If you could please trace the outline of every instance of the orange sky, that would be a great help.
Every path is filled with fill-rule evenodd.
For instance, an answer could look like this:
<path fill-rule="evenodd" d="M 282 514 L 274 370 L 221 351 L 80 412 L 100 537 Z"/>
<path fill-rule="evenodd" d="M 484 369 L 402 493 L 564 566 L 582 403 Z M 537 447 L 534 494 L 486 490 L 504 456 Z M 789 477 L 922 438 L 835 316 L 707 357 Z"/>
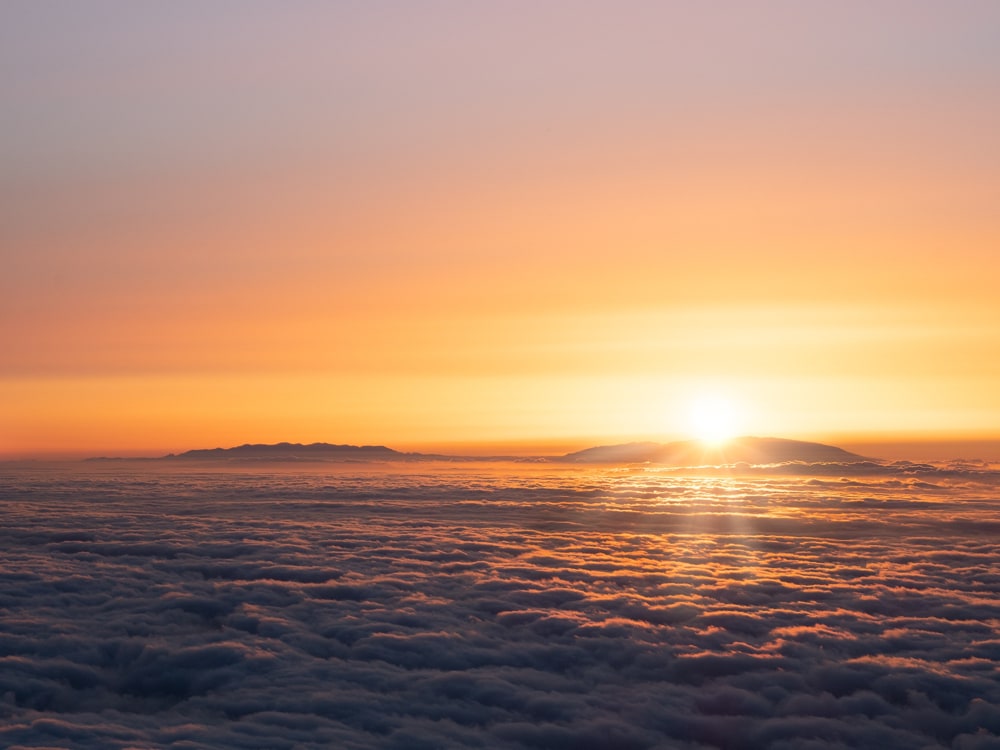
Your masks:
<path fill-rule="evenodd" d="M 0 82 L 9 119 L 0 135 L 0 455 L 154 453 L 250 442 L 377 442 L 403 448 L 470 442 L 579 446 L 594 441 L 684 437 L 688 404 L 701 393 L 723 393 L 739 408 L 743 432 L 793 437 L 851 439 L 1000 436 L 1000 212 L 1000 45 L 1000 5 L 990 2 L 702 3 L 300 4 L 174 3 L 142 8 L 122 0 L 86 4 L 13 2 L 0 7 Z"/>

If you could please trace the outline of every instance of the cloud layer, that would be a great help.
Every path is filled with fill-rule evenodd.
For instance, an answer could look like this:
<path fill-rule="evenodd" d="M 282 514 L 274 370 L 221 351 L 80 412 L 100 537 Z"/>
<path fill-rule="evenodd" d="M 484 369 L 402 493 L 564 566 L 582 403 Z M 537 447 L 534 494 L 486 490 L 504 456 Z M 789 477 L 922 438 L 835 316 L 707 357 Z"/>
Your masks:
<path fill-rule="evenodd" d="M 996 512 L 996 477 L 989 472 L 956 468 L 879 476 L 679 476 L 668 471 L 569 469 L 539 465 L 326 467 L 321 470 L 223 472 L 106 466 L 74 471 L 0 468 L 5 521 L 0 533 L 0 744 L 11 747 L 342 748 L 934 748 L 981 750 L 1000 747 L 1000 524 Z"/>

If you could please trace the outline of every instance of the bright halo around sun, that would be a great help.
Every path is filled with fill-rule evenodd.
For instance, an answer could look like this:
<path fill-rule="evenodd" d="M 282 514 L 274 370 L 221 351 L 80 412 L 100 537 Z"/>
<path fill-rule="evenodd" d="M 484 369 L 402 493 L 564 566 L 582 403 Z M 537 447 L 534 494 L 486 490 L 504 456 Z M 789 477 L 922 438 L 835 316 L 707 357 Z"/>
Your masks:
<path fill-rule="evenodd" d="M 732 402 L 724 396 L 717 394 L 704 394 L 695 398 L 690 404 L 689 413 L 690 427 L 693 434 L 699 441 L 710 446 L 718 446 L 737 436 L 739 428 L 738 410 Z"/>

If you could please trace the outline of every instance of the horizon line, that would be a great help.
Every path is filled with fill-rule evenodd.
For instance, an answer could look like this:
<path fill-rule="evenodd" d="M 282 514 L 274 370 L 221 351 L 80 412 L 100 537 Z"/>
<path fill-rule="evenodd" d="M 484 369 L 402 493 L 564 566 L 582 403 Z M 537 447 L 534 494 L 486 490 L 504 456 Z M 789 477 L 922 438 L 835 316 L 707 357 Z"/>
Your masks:
<path fill-rule="evenodd" d="M 84 461 L 88 459 L 159 459 L 194 451 L 228 450 L 249 445 L 266 446 L 283 445 L 344 445 L 358 447 L 386 447 L 398 452 L 473 458 L 477 457 L 552 458 L 590 448 L 637 443 L 656 443 L 705 442 L 691 436 L 672 438 L 641 435 L 637 436 L 584 436 L 574 438 L 422 441 L 402 440 L 397 443 L 361 441 L 357 442 L 305 441 L 281 440 L 270 442 L 247 441 L 227 446 L 184 448 L 55 449 L 50 451 L 0 451 L 0 462 L 13 463 L 24 461 Z M 822 443 L 861 453 L 867 448 L 881 450 L 884 454 L 875 458 L 923 460 L 952 460 L 962 458 L 990 460 L 1000 460 L 1000 434 L 870 434 L 793 437 L 767 435 L 738 435 L 728 440 L 734 440 L 756 437 Z M 955 449 L 985 451 L 985 455 L 942 456 L 938 451 Z M 920 451 L 922 455 L 914 456 L 912 451 Z M 933 451 L 935 456 L 931 458 L 928 450 Z"/>

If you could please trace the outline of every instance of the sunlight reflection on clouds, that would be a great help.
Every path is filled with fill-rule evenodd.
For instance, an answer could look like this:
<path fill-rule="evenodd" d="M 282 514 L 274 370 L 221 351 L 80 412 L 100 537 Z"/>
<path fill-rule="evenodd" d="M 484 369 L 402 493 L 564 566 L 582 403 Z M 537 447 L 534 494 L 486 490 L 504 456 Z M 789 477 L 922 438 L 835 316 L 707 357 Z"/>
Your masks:
<path fill-rule="evenodd" d="M 244 747 L 770 747 L 994 747 L 1000 733 L 1000 533 L 992 475 L 980 472 L 913 476 L 798 477 L 789 475 L 683 476 L 666 471 L 468 465 L 464 467 L 334 467 L 322 471 L 152 472 L 111 469 L 75 474 L 9 471 L 2 482 L 5 511 L 0 627 L 0 740 L 9 745 Z"/>

